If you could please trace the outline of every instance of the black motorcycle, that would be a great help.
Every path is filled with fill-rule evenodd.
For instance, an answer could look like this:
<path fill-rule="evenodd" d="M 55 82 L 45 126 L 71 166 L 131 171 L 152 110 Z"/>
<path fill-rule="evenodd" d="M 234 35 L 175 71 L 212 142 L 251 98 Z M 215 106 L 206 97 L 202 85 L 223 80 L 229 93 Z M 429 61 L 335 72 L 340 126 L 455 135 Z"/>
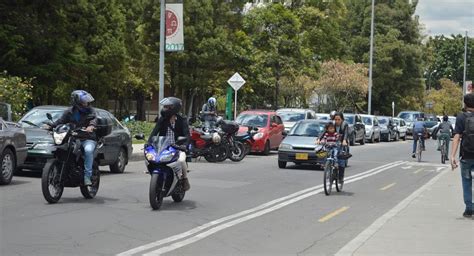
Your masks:
<path fill-rule="evenodd" d="M 256 127 L 248 127 L 248 129 L 246 132 L 237 134 L 235 137 L 235 140 L 243 144 L 244 146 L 244 154 L 246 155 L 250 153 L 252 148 L 253 143 L 255 142 L 254 137 L 258 132 L 258 128 Z"/>
<path fill-rule="evenodd" d="M 95 197 L 98 191 L 100 183 L 100 174 L 98 166 L 98 162 L 96 158 L 98 149 L 102 148 L 103 142 L 103 137 L 111 133 L 111 127 L 106 119 L 98 118 L 98 123 L 96 131 L 98 141 L 94 156 L 93 172 L 91 178 L 92 186 L 84 186 L 84 156 L 81 144 L 81 138 L 87 137 L 87 132 L 82 128 L 77 128 L 70 124 L 66 124 L 60 125 L 54 128 L 51 133 L 55 144 L 53 150 L 54 158 L 48 160 L 43 169 L 41 182 L 42 186 L 42 192 L 44 197 L 48 203 L 57 203 L 60 199 L 63 193 L 64 187 L 80 187 L 81 194 L 87 199 L 91 199 Z M 48 112 L 47 117 L 52 123 L 52 117 Z"/>
<path fill-rule="evenodd" d="M 220 120 L 218 123 L 218 126 L 221 130 L 223 134 L 222 138 L 222 142 L 225 147 L 229 149 L 229 153 L 228 157 L 231 161 L 238 162 L 244 159 L 247 153 L 245 146 L 243 142 L 237 139 L 237 133 L 239 129 L 239 124 L 233 121 Z"/>

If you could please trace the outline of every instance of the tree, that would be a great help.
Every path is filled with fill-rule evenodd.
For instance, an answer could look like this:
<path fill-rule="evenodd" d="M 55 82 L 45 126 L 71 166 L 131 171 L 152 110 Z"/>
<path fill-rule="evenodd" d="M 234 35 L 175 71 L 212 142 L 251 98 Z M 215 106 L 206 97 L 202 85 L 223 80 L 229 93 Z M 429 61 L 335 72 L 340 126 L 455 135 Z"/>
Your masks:
<path fill-rule="evenodd" d="M 461 102 L 462 98 L 462 90 L 460 86 L 456 83 L 448 79 L 442 78 L 440 81 L 440 89 L 436 90 L 430 90 L 424 101 L 433 103 L 433 109 L 425 109 L 426 112 L 433 112 L 438 115 L 454 115 L 459 112 L 462 106 Z"/>
<path fill-rule="evenodd" d="M 21 118 L 27 111 L 27 104 L 32 98 L 32 89 L 33 87 L 31 83 L 32 79 L 21 78 L 14 76 L 10 76 L 5 72 L 0 74 L 0 102 L 4 102 L 10 104 L 12 107 L 13 120 L 17 120 Z"/>
<path fill-rule="evenodd" d="M 326 96 L 332 109 L 336 109 L 339 111 L 344 111 L 348 109 L 353 110 L 357 108 L 357 104 L 364 98 L 367 92 L 368 88 L 367 70 L 363 64 L 346 63 L 335 60 L 325 61 L 321 66 L 321 72 L 319 80 L 316 81 L 318 91 Z"/>

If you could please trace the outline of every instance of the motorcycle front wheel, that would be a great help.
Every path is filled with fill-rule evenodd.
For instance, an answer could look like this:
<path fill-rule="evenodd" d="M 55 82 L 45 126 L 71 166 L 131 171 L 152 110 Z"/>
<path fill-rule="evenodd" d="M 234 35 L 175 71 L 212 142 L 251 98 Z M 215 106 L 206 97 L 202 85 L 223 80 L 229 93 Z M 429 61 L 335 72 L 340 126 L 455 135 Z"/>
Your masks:
<path fill-rule="evenodd" d="M 93 168 L 93 173 L 91 179 L 92 185 L 90 186 L 80 186 L 80 190 L 83 197 L 87 199 L 91 199 L 95 197 L 99 189 L 100 181 L 100 172 L 97 164 L 95 162 Z"/>
<path fill-rule="evenodd" d="M 163 184 L 164 184 L 163 180 L 160 176 L 159 174 L 152 174 L 150 182 L 149 192 L 149 196 L 150 206 L 151 206 L 153 210 L 157 210 L 161 207 L 163 200 L 164 195 L 163 190 Z"/>
<path fill-rule="evenodd" d="M 60 164 L 58 160 L 53 159 L 48 160 L 43 169 L 41 181 L 43 195 L 46 201 L 51 204 L 56 203 L 60 200 L 64 189 L 64 187 L 60 179 Z"/>

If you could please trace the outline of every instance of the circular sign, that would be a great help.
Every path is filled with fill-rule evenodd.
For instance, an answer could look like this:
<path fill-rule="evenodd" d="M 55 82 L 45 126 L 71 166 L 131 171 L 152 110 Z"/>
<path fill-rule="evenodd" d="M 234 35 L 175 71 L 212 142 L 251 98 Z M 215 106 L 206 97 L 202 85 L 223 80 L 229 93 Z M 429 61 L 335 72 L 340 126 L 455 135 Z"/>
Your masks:
<path fill-rule="evenodd" d="M 178 30 L 178 25 L 179 27 L 177 15 L 172 11 L 167 9 L 165 14 L 166 16 L 166 37 L 174 36 Z"/>

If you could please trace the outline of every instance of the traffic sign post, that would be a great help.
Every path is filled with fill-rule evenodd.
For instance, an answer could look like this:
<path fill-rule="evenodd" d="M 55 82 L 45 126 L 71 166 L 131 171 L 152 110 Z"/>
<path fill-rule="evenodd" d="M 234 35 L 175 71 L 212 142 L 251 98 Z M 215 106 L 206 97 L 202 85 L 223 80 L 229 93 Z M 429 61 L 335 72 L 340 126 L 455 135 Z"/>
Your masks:
<path fill-rule="evenodd" d="M 227 82 L 234 90 L 235 92 L 234 113 L 234 120 L 236 119 L 237 111 L 237 93 L 238 91 L 246 82 L 240 75 L 237 71 Z"/>

